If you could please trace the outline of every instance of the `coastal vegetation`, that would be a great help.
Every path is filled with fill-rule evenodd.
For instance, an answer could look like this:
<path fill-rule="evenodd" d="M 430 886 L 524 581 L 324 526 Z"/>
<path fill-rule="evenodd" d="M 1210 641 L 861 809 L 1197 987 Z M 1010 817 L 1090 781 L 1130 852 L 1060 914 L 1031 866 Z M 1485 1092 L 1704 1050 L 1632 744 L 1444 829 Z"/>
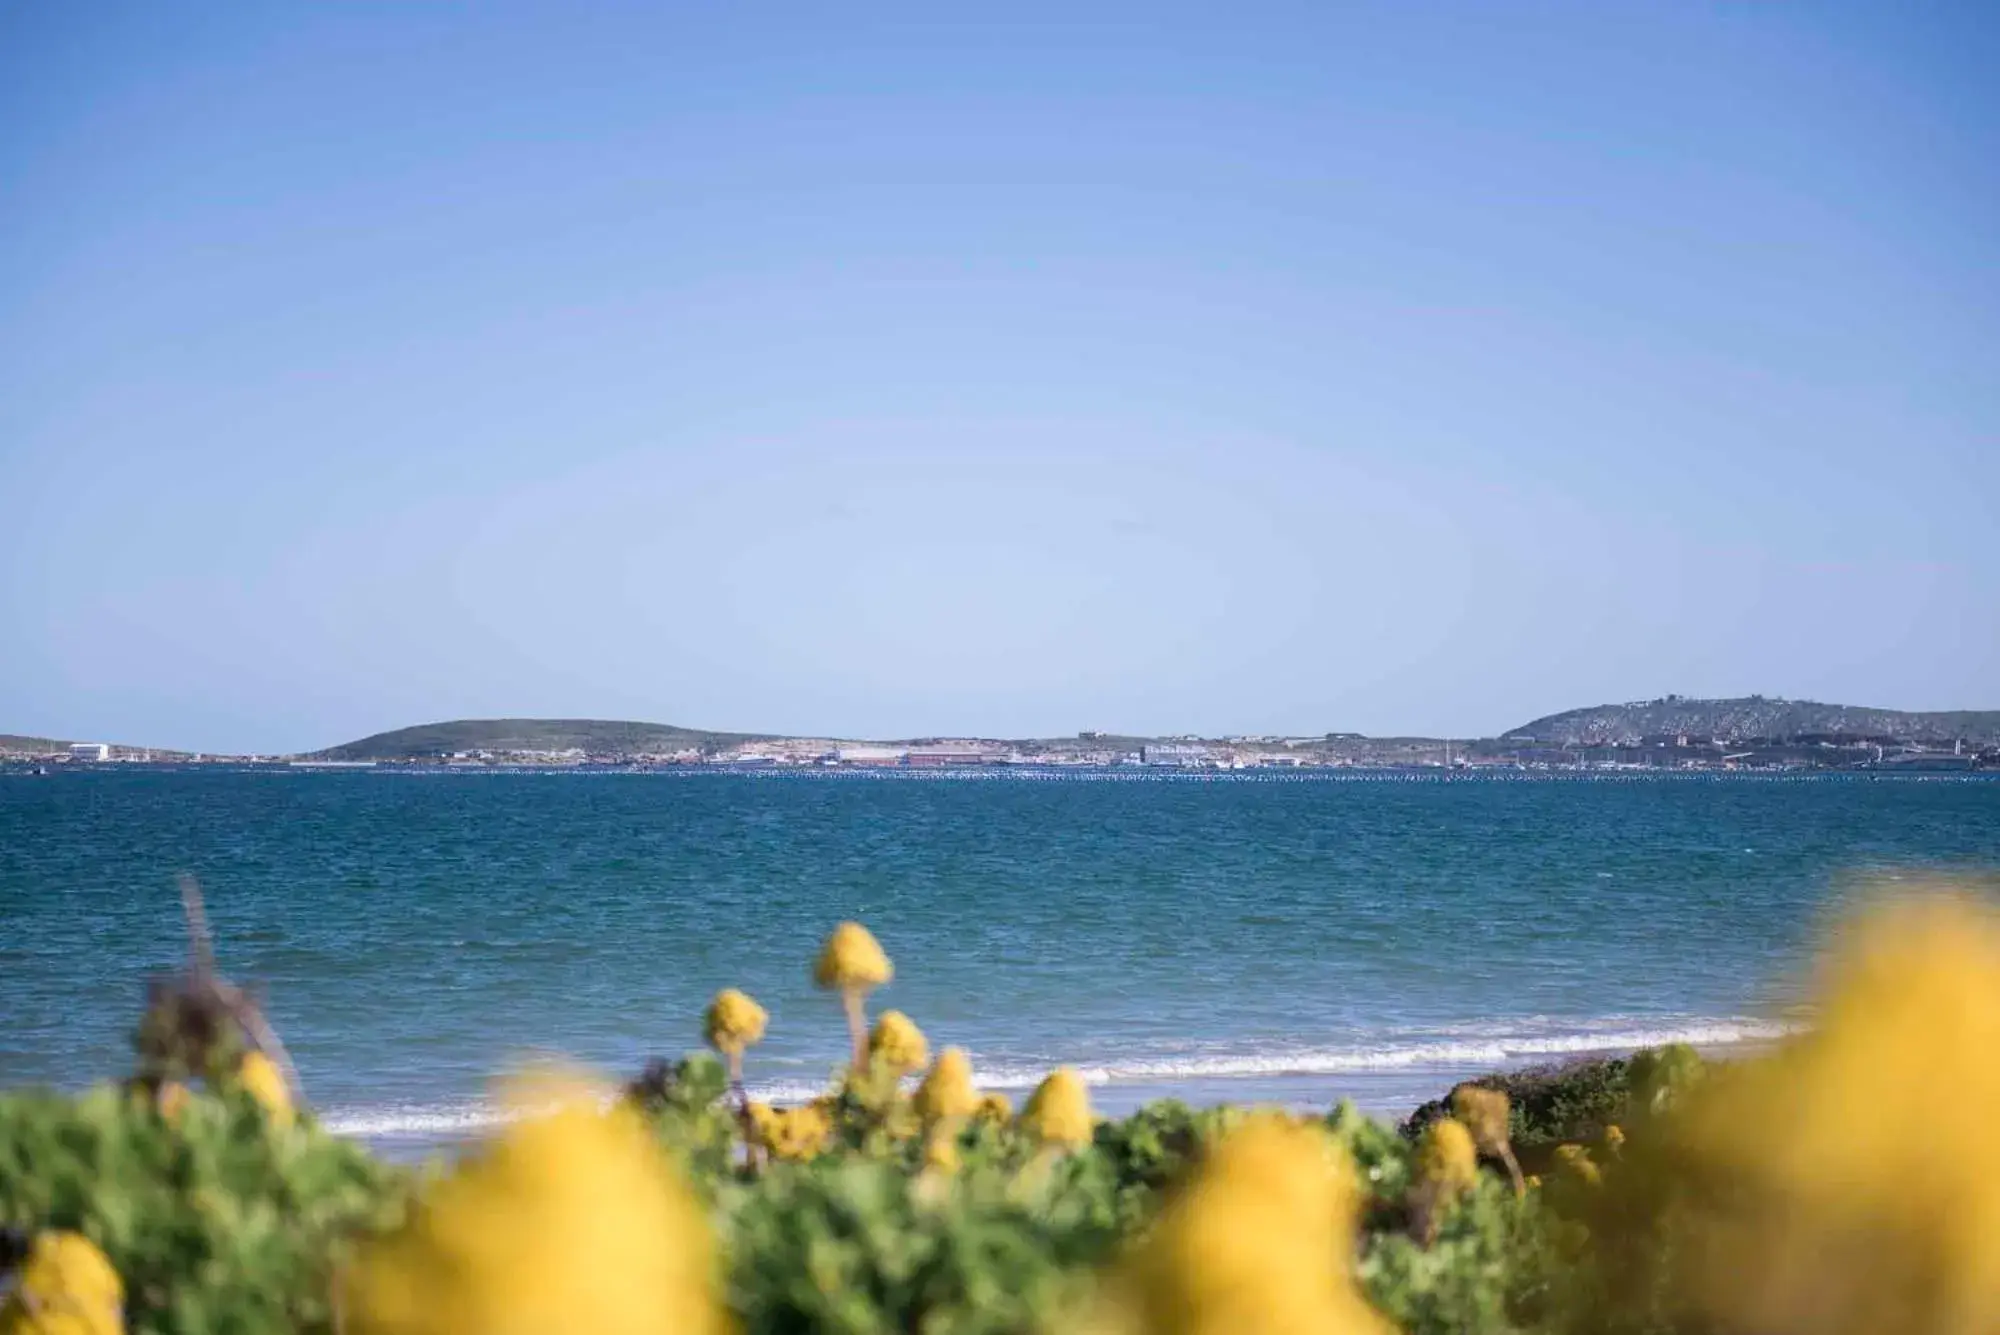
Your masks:
<path fill-rule="evenodd" d="M 1075 1071 L 1053 1070 L 1018 1110 L 990 1091 L 959 1048 L 933 1049 L 917 1018 L 868 1006 L 895 969 L 861 924 L 839 926 L 810 969 L 851 1022 L 853 1043 L 820 1097 L 788 1108 L 759 1104 L 745 1090 L 769 1017 L 751 996 L 730 988 L 687 1027 L 715 1050 L 655 1063 L 622 1088 L 576 1071 L 538 1069 L 506 1085 L 514 1119 L 455 1163 L 394 1167 L 319 1127 L 247 993 L 221 980 L 199 939 L 186 972 L 153 990 L 130 1074 L 73 1096 L 38 1090 L 0 1094 L 0 1214 L 17 1276 L 0 1312 L 0 1332 L 239 1331 L 468 1332 L 1081 1332 L 1102 1335 L 1286 1332 L 1831 1335 L 1889 1330 L 1971 1335 L 2000 1328 L 2000 1141 L 1990 1125 L 2000 1094 L 2000 925 L 1971 899 L 1929 897 L 1876 911 L 1835 944 L 1819 989 L 1819 1024 L 1762 1057 L 1709 1064 L 1684 1047 L 1466 1083 L 1395 1129 L 1343 1105 L 1315 1114 L 1156 1102 L 1123 1119 L 1098 1118 Z"/>

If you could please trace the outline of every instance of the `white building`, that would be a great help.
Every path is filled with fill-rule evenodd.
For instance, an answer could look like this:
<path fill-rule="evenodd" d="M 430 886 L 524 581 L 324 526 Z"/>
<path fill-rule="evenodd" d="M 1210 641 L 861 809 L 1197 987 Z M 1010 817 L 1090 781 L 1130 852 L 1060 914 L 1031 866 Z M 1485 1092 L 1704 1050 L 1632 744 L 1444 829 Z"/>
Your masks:
<path fill-rule="evenodd" d="M 104 762 L 110 760 L 111 748 L 107 743 L 71 743 L 67 749 L 71 760 Z"/>

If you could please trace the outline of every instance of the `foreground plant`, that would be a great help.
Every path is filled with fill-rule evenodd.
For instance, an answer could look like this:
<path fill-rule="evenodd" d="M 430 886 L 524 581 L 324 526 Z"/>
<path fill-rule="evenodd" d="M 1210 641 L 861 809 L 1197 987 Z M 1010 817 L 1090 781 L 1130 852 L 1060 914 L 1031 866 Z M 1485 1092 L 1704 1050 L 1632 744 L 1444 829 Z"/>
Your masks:
<path fill-rule="evenodd" d="M 1435 1241 L 1442 1214 L 1475 1187 L 1478 1179 L 1477 1152 L 1472 1134 L 1454 1117 L 1433 1122 L 1421 1135 L 1414 1154 L 1414 1180 L 1409 1197 L 1413 1234 L 1427 1246 Z"/>
<path fill-rule="evenodd" d="M 1505 1092 L 1466 1082 L 1452 1090 L 1451 1103 L 1455 1117 L 1467 1128 L 1479 1151 L 1500 1159 L 1506 1168 L 1518 1195 L 1525 1191 L 1524 1176 L 1510 1144 L 1510 1100 Z"/>
<path fill-rule="evenodd" d="M 1102 1330 L 1125 1335 L 1242 1335 L 1248 1331 L 1326 1335 L 1385 1335 L 1389 1328 L 1355 1288 L 1350 1268 L 1359 1200 L 1351 1166 L 1340 1146 L 1318 1129 L 1265 1114 L 1251 1119 L 1221 1139 L 1112 1282 Z"/>
<path fill-rule="evenodd" d="M 104 1252 L 87 1238 L 75 1232 L 46 1231 L 36 1235 L 16 1277 L 13 1290 L 0 1305 L 0 1335 L 123 1335 L 124 1285 Z"/>
<path fill-rule="evenodd" d="M 523 1118 L 454 1174 L 440 1181 L 424 1196 L 407 1227 L 367 1250 L 349 1288 L 348 1327 L 359 1335 L 539 1335 L 564 1330 L 606 1335 L 719 1335 L 728 1328 L 715 1296 L 713 1241 L 700 1211 L 626 1104 L 601 1110 L 600 1090 L 572 1077 L 545 1077 L 514 1087 L 509 1098 Z"/>
<path fill-rule="evenodd" d="M 1988 907 L 1949 897 L 1885 909 L 1862 921 L 1839 946 L 1824 976 L 1819 1024 L 1773 1057 L 1715 1075 L 1690 1102 L 1683 1131 L 1693 1173 L 1731 1183 L 1727 1197 L 1703 1216 L 1693 1279 L 1697 1301 L 1726 1324 L 1762 1332 L 1837 1335 L 1897 1330 L 1963 1335 L 2000 1330 L 2000 1059 L 2000 924 Z"/>
<path fill-rule="evenodd" d="M 850 1032 L 854 1067 L 858 1070 L 867 1064 L 868 1051 L 865 1000 L 868 992 L 889 982 L 893 976 L 893 966 L 874 936 L 858 922 L 843 922 L 828 937 L 815 964 L 814 977 L 819 987 L 840 993 Z"/>
<path fill-rule="evenodd" d="M 908 1016 L 897 1010 L 887 1010 L 881 1015 L 869 1037 L 868 1054 L 871 1061 L 878 1063 L 899 1077 L 923 1067 L 929 1059 L 928 1043 L 922 1032 Z"/>
<path fill-rule="evenodd" d="M 1072 1068 L 1062 1067 L 1049 1074 L 1034 1090 L 1019 1116 L 1019 1125 L 1040 1144 L 1051 1149 L 1075 1149 L 1089 1144 L 1093 1133 L 1093 1123 L 1087 1087 L 1080 1074 Z"/>

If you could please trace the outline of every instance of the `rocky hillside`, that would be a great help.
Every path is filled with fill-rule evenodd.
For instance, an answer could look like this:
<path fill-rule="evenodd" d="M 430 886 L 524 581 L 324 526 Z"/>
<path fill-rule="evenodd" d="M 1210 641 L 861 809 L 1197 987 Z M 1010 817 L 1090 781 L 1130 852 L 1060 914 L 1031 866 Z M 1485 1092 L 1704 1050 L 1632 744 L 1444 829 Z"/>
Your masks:
<path fill-rule="evenodd" d="M 1819 737 L 1839 737 L 1948 745 L 1962 740 L 1970 746 L 2000 743 L 2000 710 L 1974 711 L 1911 712 L 1754 696 L 1716 701 L 1670 696 L 1650 701 L 1582 708 L 1539 718 L 1503 734 L 1506 739 L 1560 745 L 1607 745 L 1639 743 L 1642 739 L 1686 735 L 1693 739 L 1731 742 Z"/>

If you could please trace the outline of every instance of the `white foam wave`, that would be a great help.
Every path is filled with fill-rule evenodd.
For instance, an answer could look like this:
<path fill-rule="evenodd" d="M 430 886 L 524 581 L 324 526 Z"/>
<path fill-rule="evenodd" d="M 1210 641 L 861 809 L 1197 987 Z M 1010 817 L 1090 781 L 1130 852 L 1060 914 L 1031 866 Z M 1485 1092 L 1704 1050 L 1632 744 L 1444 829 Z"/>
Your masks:
<path fill-rule="evenodd" d="M 1754 1019 L 1719 1019 L 1653 1026 L 1618 1027 L 1601 1021 L 1580 1023 L 1558 1032 L 1464 1032 L 1408 1042 L 1321 1048 L 1303 1047 L 1244 1052 L 1174 1053 L 1109 1061 L 1072 1061 L 1087 1083 L 1101 1085 L 1403 1072 L 1426 1069 L 1491 1068 L 1548 1058 L 1625 1052 L 1672 1043 L 1714 1048 L 1769 1042 L 1793 1032 L 1792 1026 Z M 485 1102 L 330 1109 L 321 1119 L 326 1128 L 339 1134 L 379 1140 L 406 1138 L 461 1139 L 507 1122 L 513 1114 Z M 1060 1059 L 1039 1065 L 1014 1062 L 981 1063 L 975 1055 L 975 1079 L 984 1088 L 1011 1090 L 1033 1088 Z M 779 1104 L 803 1103 L 825 1092 L 825 1083 L 784 1080 L 748 1084 L 752 1099 Z"/>
<path fill-rule="evenodd" d="M 424 1137 L 457 1138 L 503 1124 L 512 1117 L 507 1111 L 488 1105 L 403 1106 L 328 1110 L 321 1115 L 321 1126 L 336 1134 L 365 1138 Z"/>
<path fill-rule="evenodd" d="M 1078 1069 L 1088 1083 L 1146 1082 L 1179 1079 L 1218 1079 L 1406 1071 L 1416 1068 L 1487 1067 L 1546 1057 L 1625 1052 L 1677 1042 L 1699 1047 L 1722 1047 L 1776 1040 L 1790 1031 L 1785 1026 L 1752 1021 L 1671 1028 L 1417 1043 L 1350 1048 L 1296 1049 L 1259 1053 L 1176 1056 L 1127 1060 L 1082 1066 Z M 986 1083 L 997 1087 L 1032 1086 L 1045 1072 L 1002 1068 L 982 1075 Z"/>

